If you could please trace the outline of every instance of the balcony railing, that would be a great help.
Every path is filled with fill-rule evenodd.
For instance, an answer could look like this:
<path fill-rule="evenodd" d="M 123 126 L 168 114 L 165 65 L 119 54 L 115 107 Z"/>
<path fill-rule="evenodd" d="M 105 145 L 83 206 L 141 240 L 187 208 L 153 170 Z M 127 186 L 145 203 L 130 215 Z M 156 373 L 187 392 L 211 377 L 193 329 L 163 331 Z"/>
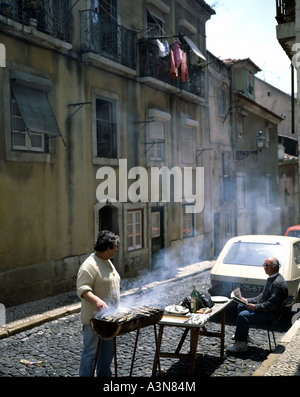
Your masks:
<path fill-rule="evenodd" d="M 276 19 L 279 24 L 284 23 L 290 22 L 294 22 L 295 20 L 295 0 L 276 0 Z"/>
<path fill-rule="evenodd" d="M 8 0 L 0 2 L 0 15 L 25 25 L 33 26 L 38 30 L 43 32 L 53 37 L 70 42 L 71 40 L 71 17 L 70 0 L 25 0 L 21 1 L 17 0 Z"/>
<path fill-rule="evenodd" d="M 163 57 L 159 56 L 158 48 L 154 40 L 141 39 L 139 43 L 140 74 L 141 77 L 152 77 L 195 95 L 204 98 L 205 96 L 205 73 L 198 67 L 191 64 L 188 60 L 188 71 L 189 81 L 182 81 L 181 68 L 178 69 L 178 78 L 175 79 L 170 72 L 171 64 L 169 55 Z"/>
<path fill-rule="evenodd" d="M 103 15 L 91 10 L 80 11 L 81 45 L 82 52 L 94 52 L 130 68 L 132 69 L 136 69 L 136 33 L 133 31 L 119 25 L 110 19 L 106 19 Z"/>

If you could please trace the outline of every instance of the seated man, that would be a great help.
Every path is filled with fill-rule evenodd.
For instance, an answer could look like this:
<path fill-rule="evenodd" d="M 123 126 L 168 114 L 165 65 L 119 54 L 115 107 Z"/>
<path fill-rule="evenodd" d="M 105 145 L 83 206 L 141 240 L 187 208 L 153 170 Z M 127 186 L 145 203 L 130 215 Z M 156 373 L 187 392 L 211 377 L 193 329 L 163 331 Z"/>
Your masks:
<path fill-rule="evenodd" d="M 243 298 L 242 299 L 247 305 L 245 306 L 241 304 L 238 305 L 238 313 L 236 330 L 235 335 L 235 343 L 227 348 L 227 351 L 232 352 L 239 353 L 247 351 L 247 339 L 250 325 L 266 321 L 272 321 L 277 319 L 280 313 L 283 303 L 288 298 L 288 287 L 286 282 L 282 276 L 278 273 L 280 265 L 278 260 L 273 257 L 268 257 L 263 264 L 266 274 L 269 276 L 266 282 L 266 284 L 261 294 L 254 298 L 247 299 Z"/>

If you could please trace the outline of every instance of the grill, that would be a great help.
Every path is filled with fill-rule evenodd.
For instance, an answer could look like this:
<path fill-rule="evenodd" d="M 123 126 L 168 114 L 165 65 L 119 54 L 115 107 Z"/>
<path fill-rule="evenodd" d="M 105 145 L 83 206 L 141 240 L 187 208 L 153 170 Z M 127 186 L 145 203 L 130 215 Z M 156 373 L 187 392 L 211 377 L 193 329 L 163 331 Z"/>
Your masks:
<path fill-rule="evenodd" d="M 150 306 L 136 306 L 129 309 L 119 310 L 119 312 L 110 314 L 108 313 L 90 320 L 90 324 L 93 331 L 99 338 L 95 359 L 93 374 L 95 370 L 101 339 L 114 339 L 114 352 L 115 376 L 117 376 L 117 367 L 116 344 L 116 337 L 123 334 L 137 330 L 136 337 L 130 372 L 130 377 L 132 374 L 133 366 L 134 362 L 138 339 L 140 329 L 149 326 L 153 325 L 156 345 L 157 350 L 157 338 L 155 325 L 163 318 L 164 309 Z"/>
<path fill-rule="evenodd" d="M 160 321 L 163 315 L 164 310 L 159 308 L 148 306 L 137 306 L 130 309 L 123 310 L 115 314 L 110 314 L 101 316 L 90 320 L 91 326 L 95 334 L 99 337 L 106 339 L 111 339 L 119 335 L 126 333 L 145 327 L 155 324 Z"/>

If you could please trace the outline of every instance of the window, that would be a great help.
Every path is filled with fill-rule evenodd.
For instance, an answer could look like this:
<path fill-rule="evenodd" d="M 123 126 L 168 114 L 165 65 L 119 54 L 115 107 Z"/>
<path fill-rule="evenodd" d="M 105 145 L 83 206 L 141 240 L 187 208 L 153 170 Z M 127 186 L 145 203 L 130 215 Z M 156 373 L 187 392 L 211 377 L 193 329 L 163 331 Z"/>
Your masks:
<path fill-rule="evenodd" d="M 286 246 L 274 243 L 245 242 L 239 241 L 232 244 L 223 260 L 223 263 L 235 265 L 258 266 L 262 266 L 266 258 L 271 257 L 276 257 L 281 263 L 281 259 L 284 257 L 284 253 L 286 250 Z"/>
<path fill-rule="evenodd" d="M 165 161 L 166 135 L 166 130 L 167 122 L 171 119 L 171 115 L 169 113 L 153 108 L 149 108 L 147 114 L 149 122 L 147 124 L 146 131 L 145 152 L 147 156 L 147 161 L 163 162 Z"/>
<path fill-rule="evenodd" d="M 48 151 L 48 136 L 56 137 L 61 135 L 58 125 L 48 101 L 47 94 L 52 88 L 52 82 L 49 80 L 18 71 L 11 71 L 11 149 L 18 150 L 36 152 L 44 152 Z"/>
<path fill-rule="evenodd" d="M 36 133 L 31 133 L 26 127 L 18 106 L 16 100 L 12 97 L 12 150 L 23 150 L 45 152 L 45 144 L 46 136 L 42 134 Z"/>
<path fill-rule="evenodd" d="M 185 209 L 187 205 L 183 205 L 183 209 L 182 226 L 182 230 L 183 238 L 193 237 L 194 235 L 194 213 L 186 213 Z"/>
<path fill-rule="evenodd" d="M 127 214 L 127 244 L 128 250 L 133 250 L 137 249 L 142 248 L 143 244 L 143 214 L 142 210 L 135 210 L 133 211 L 128 211 Z"/>
<path fill-rule="evenodd" d="M 147 32 L 150 37 L 153 36 L 162 37 L 164 34 L 164 30 L 163 28 L 164 22 L 160 19 L 151 14 L 148 10 L 147 12 Z"/>
<path fill-rule="evenodd" d="M 117 16 L 116 13 L 116 0 L 91 0 L 92 5 L 92 9 L 98 12 L 99 13 L 103 13 L 106 19 L 111 21 L 115 20 Z"/>
<path fill-rule="evenodd" d="M 199 126 L 199 122 L 191 118 L 186 114 L 182 113 L 180 117 L 181 117 L 180 145 L 181 149 L 181 161 L 183 166 L 196 166 L 196 131 Z"/>
<path fill-rule="evenodd" d="M 182 163 L 187 165 L 194 165 L 195 161 L 195 131 L 193 127 L 187 126 L 182 126 L 181 131 L 181 147 Z"/>
<path fill-rule="evenodd" d="M 150 160 L 157 161 L 164 161 L 164 153 L 163 144 L 165 143 L 159 140 L 153 139 L 152 145 L 150 151 Z"/>
<path fill-rule="evenodd" d="M 52 10 L 51 7 L 51 1 L 48 7 L 49 9 L 46 8 L 46 2 L 43 2 L 43 6 L 45 7 L 45 10 L 42 9 L 40 18 L 42 23 L 45 12 L 47 13 L 48 23 L 48 30 L 53 31 L 54 35 L 62 40 L 70 41 L 71 31 L 71 18 L 68 16 L 71 15 L 71 9 L 69 1 L 61 0 L 52 0 Z"/>
<path fill-rule="evenodd" d="M 164 161 L 164 154 L 165 132 L 165 123 L 157 120 L 150 123 L 149 128 L 149 142 L 147 143 L 149 146 L 149 160 L 154 161 Z"/>
<path fill-rule="evenodd" d="M 246 204 L 245 185 L 245 175 L 243 174 L 237 174 L 237 203 L 238 209 L 244 209 L 246 208 Z"/>
<path fill-rule="evenodd" d="M 230 152 L 222 152 L 222 188 L 223 186 L 222 195 L 222 203 L 227 203 L 231 201 L 231 193 L 232 195 L 231 188 L 230 167 Z"/>
<path fill-rule="evenodd" d="M 96 99 L 96 125 L 97 147 L 97 157 L 113 158 L 117 158 L 117 151 L 116 116 L 116 109 L 115 102 L 101 99 Z"/>
<path fill-rule="evenodd" d="M 247 75 L 247 94 L 252 97 L 254 96 L 254 74 L 252 72 L 248 71 L 246 71 Z"/>
<path fill-rule="evenodd" d="M 117 15 L 116 0 L 102 0 L 96 1 L 94 0 L 94 6 L 95 10 L 99 13 L 101 17 L 101 21 L 99 27 L 100 28 L 99 35 L 96 39 L 100 46 L 100 50 L 108 56 L 113 56 L 116 54 L 118 41 L 117 40 Z M 98 7 L 96 6 L 98 2 Z M 96 16 L 93 17 L 96 18 Z"/>

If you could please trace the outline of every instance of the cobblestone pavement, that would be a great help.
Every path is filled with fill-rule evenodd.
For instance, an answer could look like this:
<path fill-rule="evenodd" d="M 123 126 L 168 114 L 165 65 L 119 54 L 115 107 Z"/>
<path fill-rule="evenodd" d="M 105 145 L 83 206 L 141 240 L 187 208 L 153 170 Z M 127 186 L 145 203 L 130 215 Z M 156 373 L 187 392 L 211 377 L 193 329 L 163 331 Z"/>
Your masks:
<path fill-rule="evenodd" d="M 300 364 L 299 366 L 300 358 L 300 331 L 298 328 L 298 331 L 291 341 L 287 347 L 282 353 L 279 360 L 276 360 L 270 368 L 265 372 L 264 376 L 300 376 Z"/>
<path fill-rule="evenodd" d="M 78 373 L 82 346 L 82 328 L 79 314 L 75 313 L 44 324 L 4 339 L 0 340 L 0 376 L 77 377 Z M 231 355 L 227 353 L 220 359 L 220 339 L 200 337 L 195 368 L 195 376 L 211 376 L 215 377 L 230 376 L 250 376 L 269 355 L 267 330 L 260 328 L 250 330 L 250 335 L 256 344 L 250 344 L 248 352 L 242 355 Z M 207 290 L 209 286 L 209 270 L 205 270 L 196 274 L 177 279 L 173 278 L 167 282 L 161 282 L 155 287 L 147 289 L 139 288 L 135 289 L 134 304 L 143 304 L 148 303 L 165 305 L 179 302 L 191 293 L 192 285 L 196 285 L 197 290 Z M 140 330 L 139 340 L 133 372 L 133 376 L 149 377 L 152 373 L 155 341 L 152 326 Z M 135 331 L 117 337 L 117 353 L 118 377 L 128 376 L 135 339 Z M 162 358 L 161 363 L 162 376 L 181 377 L 187 374 L 188 363 L 183 360 Z M 164 334 L 162 348 L 169 350 L 174 350 L 183 331 L 177 328 L 167 327 Z M 232 343 L 231 337 L 234 333 L 235 327 L 235 304 L 231 302 L 226 312 L 226 327 L 225 346 Z M 284 318 L 275 331 L 276 340 L 284 335 L 291 326 L 290 318 Z M 220 330 L 220 319 L 216 318 L 207 324 L 207 330 Z M 189 344 L 187 340 L 182 347 L 182 353 L 189 351 Z M 24 364 L 19 360 L 27 360 L 41 363 L 29 364 Z M 73 302 L 76 298 L 75 294 L 69 298 Z M 128 283 L 126 288 L 134 287 Z M 124 300 L 127 293 L 123 293 Z"/>

